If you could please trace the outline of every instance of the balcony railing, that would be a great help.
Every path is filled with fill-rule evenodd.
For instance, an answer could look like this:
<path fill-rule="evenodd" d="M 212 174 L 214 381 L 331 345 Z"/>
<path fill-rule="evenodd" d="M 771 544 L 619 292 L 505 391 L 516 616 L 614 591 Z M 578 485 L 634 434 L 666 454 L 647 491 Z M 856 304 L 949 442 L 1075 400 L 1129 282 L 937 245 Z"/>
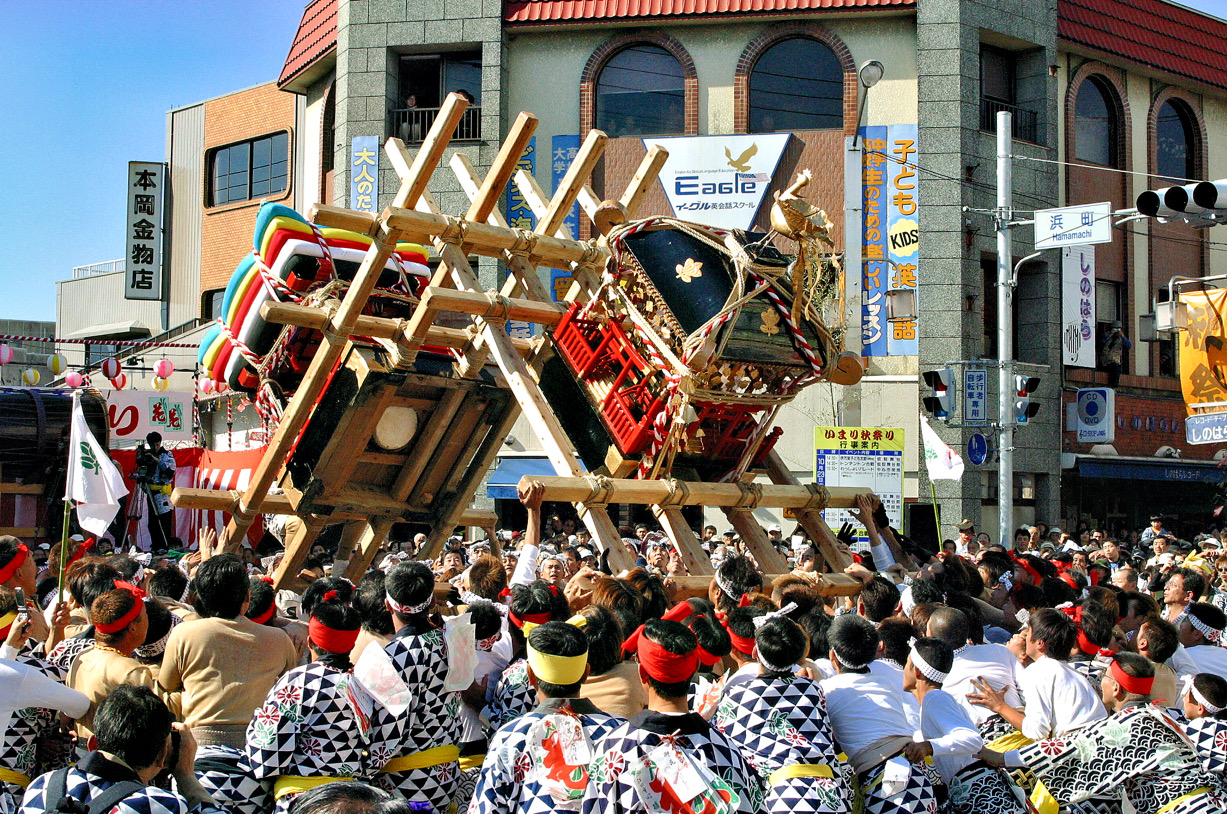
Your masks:
<path fill-rule="evenodd" d="M 420 142 L 433 124 L 441 108 L 405 108 L 391 110 L 392 126 L 391 135 L 398 137 L 406 143 Z M 481 136 L 481 106 L 470 105 L 464 112 L 452 140 L 479 140 Z"/>
<path fill-rule="evenodd" d="M 1012 104 L 989 98 L 982 98 L 980 108 L 980 130 L 995 134 L 997 127 L 996 123 L 998 111 L 1008 111 L 1013 114 L 1012 123 L 1012 137 L 1033 143 L 1039 144 L 1039 131 L 1038 114 L 1034 111 L 1024 109 Z"/>
<path fill-rule="evenodd" d="M 119 260 L 108 261 L 73 267 L 72 272 L 72 278 L 75 279 L 117 272 L 121 272 L 125 270 L 125 259 L 117 259 Z"/>

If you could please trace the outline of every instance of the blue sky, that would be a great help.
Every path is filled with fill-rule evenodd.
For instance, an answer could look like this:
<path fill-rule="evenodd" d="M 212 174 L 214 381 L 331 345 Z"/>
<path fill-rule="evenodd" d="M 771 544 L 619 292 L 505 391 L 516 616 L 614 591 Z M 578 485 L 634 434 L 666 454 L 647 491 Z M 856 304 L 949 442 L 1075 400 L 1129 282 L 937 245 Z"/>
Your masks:
<path fill-rule="evenodd" d="M 4 0 L 0 44 L 0 220 L 14 229 L 0 258 L 0 318 L 54 320 L 56 280 L 69 278 L 72 266 L 120 258 L 123 253 L 123 180 L 128 160 L 165 160 L 165 111 L 277 78 L 306 0 L 19 0 Z M 1190 0 L 1186 5 L 1227 18 L 1227 0 Z"/>

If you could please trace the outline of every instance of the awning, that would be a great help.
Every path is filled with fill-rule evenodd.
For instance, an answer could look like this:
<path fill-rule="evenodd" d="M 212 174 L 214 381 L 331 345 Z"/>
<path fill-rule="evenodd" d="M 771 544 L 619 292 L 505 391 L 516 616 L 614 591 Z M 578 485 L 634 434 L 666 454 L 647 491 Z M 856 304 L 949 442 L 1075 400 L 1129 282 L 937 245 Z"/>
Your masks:
<path fill-rule="evenodd" d="M 1217 462 L 1129 457 L 1100 457 L 1079 455 L 1077 462 L 1079 476 L 1093 478 L 1216 484 L 1227 482 L 1227 469 L 1220 467 Z"/>
<path fill-rule="evenodd" d="M 503 457 L 487 480 L 487 498 L 518 500 L 516 485 L 523 476 L 553 476 L 557 472 L 546 457 Z"/>
<path fill-rule="evenodd" d="M 120 322 L 90 326 L 84 329 L 72 332 L 67 338 L 78 339 L 103 338 L 127 338 L 134 335 L 139 336 L 150 336 L 150 331 L 139 319 Z"/>

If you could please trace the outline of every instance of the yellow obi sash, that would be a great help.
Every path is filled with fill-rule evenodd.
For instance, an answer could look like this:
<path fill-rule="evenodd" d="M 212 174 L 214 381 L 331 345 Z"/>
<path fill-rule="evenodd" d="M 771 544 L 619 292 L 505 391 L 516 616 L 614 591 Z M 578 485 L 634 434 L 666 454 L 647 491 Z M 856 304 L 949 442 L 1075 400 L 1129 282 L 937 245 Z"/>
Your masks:
<path fill-rule="evenodd" d="M 462 772 L 474 769 L 480 769 L 484 761 L 485 754 L 475 755 L 463 756 L 459 758 L 459 766 Z"/>
<path fill-rule="evenodd" d="M 314 788 L 334 782 L 343 781 L 353 781 L 354 777 L 346 776 L 331 777 L 325 776 L 308 777 L 291 775 L 282 775 L 277 778 L 274 785 L 274 797 L 278 799 L 293 794 L 299 794 Z"/>
<path fill-rule="evenodd" d="M 992 751 L 1002 753 L 1015 750 L 1034 743 L 1034 741 L 1028 738 L 1020 732 L 1014 732 L 998 737 L 986 745 L 986 748 Z"/>
<path fill-rule="evenodd" d="M 392 773 L 425 768 L 459 760 L 459 747 L 455 745 L 443 745 L 391 759 L 380 769 L 380 773 Z"/>
<path fill-rule="evenodd" d="M 782 767 L 770 773 L 768 781 L 769 786 L 775 787 L 792 778 L 807 778 L 811 777 L 834 778 L 834 772 L 828 764 L 795 764 Z"/>
<path fill-rule="evenodd" d="M 1185 794 L 1173 800 L 1156 811 L 1155 814 L 1166 814 L 1184 802 L 1192 798 L 1211 791 L 1211 787 L 1202 787 Z"/>
<path fill-rule="evenodd" d="M 17 785 L 25 788 L 29 786 L 31 778 L 23 774 L 16 771 L 0 767 L 0 781 Z"/>

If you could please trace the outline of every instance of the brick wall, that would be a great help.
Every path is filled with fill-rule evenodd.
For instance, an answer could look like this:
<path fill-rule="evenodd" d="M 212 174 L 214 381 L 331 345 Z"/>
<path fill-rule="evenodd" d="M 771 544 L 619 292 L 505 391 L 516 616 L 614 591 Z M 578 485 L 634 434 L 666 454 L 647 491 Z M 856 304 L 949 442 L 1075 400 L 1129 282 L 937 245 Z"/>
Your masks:
<path fill-rule="evenodd" d="M 289 131 L 290 166 L 287 189 L 282 193 L 262 199 L 285 203 L 292 194 L 295 155 L 293 154 L 294 136 L 295 96 L 278 90 L 274 82 L 205 102 L 205 196 L 201 243 L 201 292 L 225 286 L 241 258 L 250 250 L 256 211 L 260 205 L 261 199 L 229 204 L 217 207 L 207 207 L 210 182 L 209 152 L 214 148 L 280 131 Z"/>
<path fill-rule="evenodd" d="M 1116 438 L 1113 445 L 1120 455 L 1151 457 L 1160 446 L 1168 445 L 1181 450 L 1183 459 L 1212 460 L 1215 453 L 1222 448 L 1219 444 L 1193 445 L 1186 442 L 1184 419 L 1187 413 L 1184 402 L 1179 398 L 1155 398 L 1118 394 L 1116 398 Z M 1085 454 L 1090 452 L 1090 445 L 1077 443 L 1075 432 L 1064 432 L 1064 451 Z M 1064 404 L 1072 404 L 1076 399 L 1076 392 L 1066 391 L 1063 395 Z"/>

